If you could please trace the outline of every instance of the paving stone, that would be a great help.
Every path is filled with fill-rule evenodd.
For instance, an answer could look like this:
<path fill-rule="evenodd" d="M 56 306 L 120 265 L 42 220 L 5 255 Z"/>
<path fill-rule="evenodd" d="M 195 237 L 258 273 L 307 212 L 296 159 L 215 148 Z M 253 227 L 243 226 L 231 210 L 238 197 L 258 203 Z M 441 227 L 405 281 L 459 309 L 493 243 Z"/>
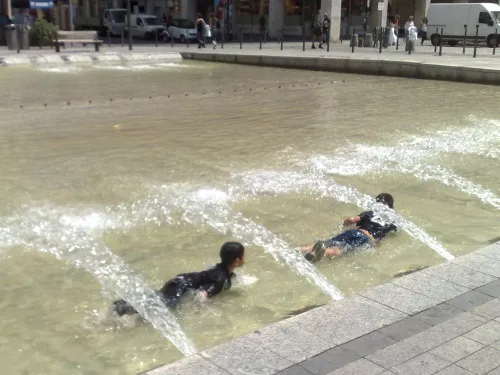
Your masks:
<path fill-rule="evenodd" d="M 380 374 L 381 375 L 393 375 L 396 374 L 388 370 L 386 370 L 386 371 Z"/>
<path fill-rule="evenodd" d="M 494 349 L 489 347 L 485 347 L 456 363 L 457 365 L 470 371 L 476 374 L 486 374 L 500 365 L 500 352 Z"/>
<path fill-rule="evenodd" d="M 453 318 L 405 340 L 403 341 L 424 351 L 428 351 L 465 333 L 485 323 L 487 319 L 468 312 L 465 312 Z"/>
<path fill-rule="evenodd" d="M 385 368 L 391 368 L 417 356 L 424 351 L 411 345 L 403 341 L 394 344 L 376 352 L 365 358 Z"/>
<path fill-rule="evenodd" d="M 302 367 L 298 365 L 295 365 L 279 372 L 274 374 L 275 375 L 313 375 L 308 371 L 306 370 Z M 197 374 L 200 375 L 205 375 L 203 374 Z M 211 374 L 206 374 L 209 375 Z"/>
<path fill-rule="evenodd" d="M 469 290 L 468 288 L 440 279 L 425 273 L 417 272 L 404 277 L 393 280 L 392 283 L 426 296 L 433 299 L 441 302 L 453 298 L 466 292 Z"/>
<path fill-rule="evenodd" d="M 358 360 L 347 365 L 328 374 L 329 375 L 378 375 L 387 370 L 365 359 L 362 358 Z"/>
<path fill-rule="evenodd" d="M 396 340 L 378 331 L 374 331 L 366 335 L 342 345 L 346 349 L 356 353 L 361 357 L 368 355 L 378 350 L 386 347 L 395 343 L 396 343 Z"/>
<path fill-rule="evenodd" d="M 465 267 L 499 278 L 500 276 L 500 260 L 487 257 L 481 255 L 476 253 L 471 253 L 464 256 L 457 258 L 452 261 L 455 264 Z"/>
<path fill-rule="evenodd" d="M 391 337 L 396 340 L 403 340 L 414 335 L 424 331 L 432 327 L 432 326 L 421 319 L 413 317 L 409 317 L 402 320 L 380 329 L 379 331 Z"/>
<path fill-rule="evenodd" d="M 500 375 L 500 367 L 497 367 L 497 368 L 488 373 L 488 375 Z"/>
<path fill-rule="evenodd" d="M 401 364 L 390 369 L 392 371 L 400 375 L 428 375 L 433 374 L 438 371 L 450 365 L 450 363 L 432 354 L 428 353 L 424 353 Z"/>
<path fill-rule="evenodd" d="M 444 262 L 444 263 L 424 269 L 420 272 L 429 274 L 435 277 L 443 279 L 465 287 L 471 289 L 476 288 L 496 280 L 496 277 L 450 262 Z"/>
<path fill-rule="evenodd" d="M 435 375 L 475 375 L 469 371 L 459 367 L 455 365 L 452 365 L 436 373 Z"/>
<path fill-rule="evenodd" d="M 494 297 L 500 297 L 500 279 L 496 279 L 498 280 L 493 281 L 478 288 L 475 290 L 477 291 L 484 294 Z"/>
<path fill-rule="evenodd" d="M 482 316 L 486 318 L 493 319 L 500 317 L 500 298 L 496 298 L 481 305 L 473 309 L 472 312 L 478 315 Z"/>
<path fill-rule="evenodd" d="M 149 371 L 143 374 L 146 375 L 198 375 L 202 374 L 219 375 L 229 375 L 229 373 L 223 370 L 207 360 L 196 354 L 178 361 Z"/>
<path fill-rule="evenodd" d="M 248 336 L 244 336 L 233 340 L 229 341 L 208 350 L 201 352 L 200 355 L 219 367 L 232 374 L 243 374 L 248 375 L 252 374 L 259 375 L 269 375 L 289 367 L 295 364 L 291 361 L 282 357 L 266 348 L 262 347 L 259 343 L 254 341 Z"/>
<path fill-rule="evenodd" d="M 359 356 L 355 353 L 348 350 L 342 347 L 336 347 L 307 360 L 299 364 L 304 368 L 308 371 L 315 375 L 324 375 L 329 373 L 359 359 Z"/>
<path fill-rule="evenodd" d="M 438 303 L 438 301 L 414 292 L 407 289 L 391 283 L 387 283 L 366 291 L 359 293 L 361 295 L 385 305 L 401 311 L 408 314 L 414 314 L 430 307 Z"/>
<path fill-rule="evenodd" d="M 463 336 L 460 336 L 446 343 L 439 346 L 431 351 L 430 353 L 435 355 L 448 361 L 453 363 L 458 361 L 481 349 L 484 345 Z"/>
<path fill-rule="evenodd" d="M 334 347 L 334 345 L 309 332 L 304 330 L 298 325 L 288 319 L 264 328 L 249 335 L 253 341 L 285 358 L 295 363 L 298 363 L 304 360 Z M 293 339 L 293 345 L 290 345 L 290 339 Z"/>
<path fill-rule="evenodd" d="M 484 324 L 465 334 L 464 336 L 480 343 L 487 345 L 491 344 L 495 342 L 500 339 L 500 323 L 495 321 L 491 321 Z"/>
<path fill-rule="evenodd" d="M 491 346 L 491 347 L 500 351 L 500 340 L 499 340 L 495 342 L 489 345 Z"/>
<path fill-rule="evenodd" d="M 490 301 L 493 297 L 483 294 L 475 290 L 472 290 L 452 299 L 445 302 L 447 304 L 451 306 L 455 307 L 464 311 L 469 311 L 478 306 Z"/>
<path fill-rule="evenodd" d="M 500 245 L 499 243 L 495 243 L 480 249 L 476 251 L 476 253 L 484 256 L 500 260 Z"/>
<path fill-rule="evenodd" d="M 428 324 L 433 326 L 441 323 L 463 312 L 463 311 L 447 304 L 441 302 L 441 304 L 434 306 L 415 315 L 411 318 L 422 321 Z"/>
<path fill-rule="evenodd" d="M 303 329 L 313 334 L 317 335 L 325 341 L 333 345 L 338 344 L 342 344 L 367 334 L 384 326 L 405 318 L 407 315 L 401 312 L 366 298 L 357 295 L 323 306 L 326 307 L 318 313 L 315 309 L 309 312 L 305 320 L 301 315 L 286 320 L 298 325 Z"/>

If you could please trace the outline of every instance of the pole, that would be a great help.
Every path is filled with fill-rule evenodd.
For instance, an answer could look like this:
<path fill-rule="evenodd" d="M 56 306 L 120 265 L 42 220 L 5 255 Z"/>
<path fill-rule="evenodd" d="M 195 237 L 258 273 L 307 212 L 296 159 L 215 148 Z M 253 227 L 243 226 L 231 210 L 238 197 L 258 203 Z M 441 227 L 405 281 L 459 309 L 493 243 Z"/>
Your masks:
<path fill-rule="evenodd" d="M 110 31 L 108 28 L 107 30 L 108 46 L 109 48 L 111 45 L 111 40 Z"/>
<path fill-rule="evenodd" d="M 479 25 L 476 25 L 476 33 L 474 43 L 474 52 L 473 56 L 475 59 L 476 55 L 477 45 L 477 41 L 478 35 Z"/>
<path fill-rule="evenodd" d="M 443 55 L 442 54 L 443 37 L 443 28 L 441 28 L 439 48 L 439 56 Z"/>
<path fill-rule="evenodd" d="M 384 28 L 380 27 L 380 31 L 379 46 L 379 53 L 382 53 L 383 35 L 383 29 Z"/>
<path fill-rule="evenodd" d="M 434 53 L 438 52 L 437 51 L 437 47 L 438 45 L 437 41 L 436 41 Z M 436 35 L 439 35 L 439 29 L 437 26 L 436 31 Z"/>
<path fill-rule="evenodd" d="M 464 33 L 463 50 L 463 54 L 465 54 L 466 47 L 467 33 L 467 25 L 464 25 Z"/>
<path fill-rule="evenodd" d="M 304 3 L 305 5 L 305 0 L 302 0 L 302 10 L 301 15 L 302 29 L 303 47 L 303 51 L 305 51 L 305 45 L 306 41 L 305 32 L 305 10 Z"/>
<path fill-rule="evenodd" d="M 330 48 L 330 25 L 329 23 L 327 30 L 327 52 L 329 52 Z M 331 21 L 330 22 L 331 24 Z"/>
<path fill-rule="evenodd" d="M 242 49 L 242 39 L 243 37 L 242 28 L 240 28 L 240 34 L 239 32 L 240 36 L 240 49 Z"/>
<path fill-rule="evenodd" d="M 284 33 L 284 29 L 282 26 L 281 33 L 281 43 L 280 50 L 283 50 L 283 45 Z"/>
<path fill-rule="evenodd" d="M 158 31 L 156 30 L 154 31 L 155 37 L 155 44 L 157 48 L 158 46 Z"/>
<path fill-rule="evenodd" d="M 127 26 L 128 36 L 129 50 L 132 50 L 132 41 L 131 22 L 131 0 L 127 0 Z"/>
<path fill-rule="evenodd" d="M 189 35 L 188 31 L 190 30 L 186 29 L 186 48 L 190 47 L 189 46 Z"/>
<path fill-rule="evenodd" d="M 72 31 L 74 30 L 73 15 L 73 7 L 72 0 L 69 0 L 69 8 L 70 26 L 70 31 Z"/>
<path fill-rule="evenodd" d="M 225 48 L 224 47 L 225 32 L 225 28 L 224 28 L 222 33 L 221 44 L 221 49 Z"/>
<path fill-rule="evenodd" d="M 495 42 L 493 48 L 493 54 L 494 56 L 496 52 L 496 48 L 498 43 L 497 33 L 497 29 L 495 27 Z"/>
<path fill-rule="evenodd" d="M 250 37 L 250 43 L 253 43 L 253 35 L 254 17 L 254 0 L 252 0 L 251 7 L 251 20 Z"/>
<path fill-rule="evenodd" d="M 121 35 L 121 45 L 123 49 L 124 46 L 124 30 L 122 30 Z"/>

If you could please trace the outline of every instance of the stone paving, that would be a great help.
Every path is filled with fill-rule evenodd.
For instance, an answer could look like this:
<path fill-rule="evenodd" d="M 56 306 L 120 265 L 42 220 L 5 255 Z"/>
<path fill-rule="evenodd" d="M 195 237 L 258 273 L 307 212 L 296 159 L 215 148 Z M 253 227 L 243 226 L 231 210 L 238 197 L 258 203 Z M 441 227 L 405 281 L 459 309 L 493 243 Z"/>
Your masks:
<path fill-rule="evenodd" d="M 236 374 L 272 375 L 466 375 L 479 374 L 500 375 L 500 242 L 472 253 L 394 280 L 390 282 L 271 325 L 248 335 L 227 342 L 177 362 L 149 371 L 147 375 L 229 375 Z"/>

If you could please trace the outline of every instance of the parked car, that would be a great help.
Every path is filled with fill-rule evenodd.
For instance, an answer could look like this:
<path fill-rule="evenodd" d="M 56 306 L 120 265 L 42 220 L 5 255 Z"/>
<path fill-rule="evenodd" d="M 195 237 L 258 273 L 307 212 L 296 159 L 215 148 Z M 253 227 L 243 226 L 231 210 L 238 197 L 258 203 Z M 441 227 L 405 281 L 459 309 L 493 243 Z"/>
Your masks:
<path fill-rule="evenodd" d="M 157 33 L 159 37 L 163 38 L 163 35 L 165 31 L 165 26 L 161 24 L 160 20 L 156 16 L 152 15 L 142 14 L 132 14 L 130 19 L 131 23 L 131 30 L 132 36 L 136 37 L 140 37 L 146 39 L 150 39 L 155 37 L 155 33 Z M 126 16 L 125 18 L 125 29 L 128 33 L 128 21 Z"/>
<path fill-rule="evenodd" d="M 173 19 L 172 24 L 168 27 L 168 31 L 170 35 L 174 40 L 178 40 L 182 43 L 186 43 L 187 39 L 192 40 L 197 40 L 197 31 L 194 22 L 188 19 Z M 167 35 L 165 38 L 166 42 L 168 37 Z"/>

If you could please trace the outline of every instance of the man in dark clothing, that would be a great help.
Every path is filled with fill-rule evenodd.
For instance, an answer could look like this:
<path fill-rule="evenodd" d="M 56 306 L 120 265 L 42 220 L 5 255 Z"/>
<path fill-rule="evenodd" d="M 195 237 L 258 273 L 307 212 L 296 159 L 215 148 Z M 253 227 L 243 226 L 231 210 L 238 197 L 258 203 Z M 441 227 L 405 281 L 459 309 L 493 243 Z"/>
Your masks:
<path fill-rule="evenodd" d="M 157 292 L 160 297 L 167 307 L 173 307 L 179 303 L 183 295 L 189 290 L 199 290 L 202 295 L 206 298 L 210 298 L 218 294 L 224 289 L 231 289 L 231 278 L 235 276 L 233 270 L 244 265 L 245 262 L 244 249 L 243 245 L 237 242 L 226 242 L 221 248 L 220 252 L 221 262 L 208 270 L 198 272 L 179 274 L 174 278 L 166 282 L 164 286 Z M 114 310 L 119 316 L 126 315 L 131 315 L 138 312 L 124 300 L 118 300 L 113 303 Z"/>
<path fill-rule="evenodd" d="M 321 43 L 320 41 L 319 48 L 323 48 L 322 45 L 328 43 L 330 36 L 330 29 L 331 21 L 327 14 L 325 12 L 324 17 L 324 18 L 322 22 L 322 25 L 323 39 Z"/>
<path fill-rule="evenodd" d="M 197 33 L 198 44 L 198 48 L 205 48 L 206 23 L 202 17 L 201 13 L 197 13 L 196 25 Z"/>
<path fill-rule="evenodd" d="M 364 246 L 376 245 L 380 241 L 386 237 L 389 233 L 397 231 L 397 227 L 392 222 L 387 222 L 379 215 L 373 211 L 366 211 L 356 216 L 348 218 L 344 221 L 344 226 L 352 225 L 356 225 L 356 229 L 348 230 L 326 241 L 318 241 L 312 246 L 303 248 L 302 251 L 306 253 L 305 258 L 312 262 L 318 262 L 323 256 L 336 257 Z M 376 197 L 376 201 L 383 204 L 393 210 L 394 201 L 393 197 L 387 193 L 381 193 Z"/>

